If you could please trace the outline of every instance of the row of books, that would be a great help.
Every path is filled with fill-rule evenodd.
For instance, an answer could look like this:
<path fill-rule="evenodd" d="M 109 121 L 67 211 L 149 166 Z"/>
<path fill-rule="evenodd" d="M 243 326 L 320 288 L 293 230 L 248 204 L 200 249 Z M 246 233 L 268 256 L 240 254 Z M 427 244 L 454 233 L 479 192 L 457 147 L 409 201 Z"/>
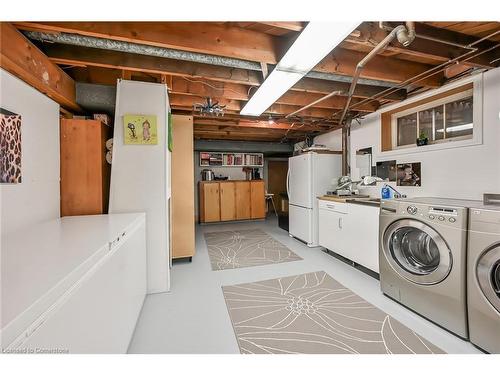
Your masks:
<path fill-rule="evenodd" d="M 246 154 L 245 157 L 245 165 L 262 165 L 263 163 L 263 159 L 262 155 L 258 155 Z"/>
<path fill-rule="evenodd" d="M 232 153 L 220 153 L 200 152 L 200 166 L 263 166 L 263 154 L 254 154 Z"/>

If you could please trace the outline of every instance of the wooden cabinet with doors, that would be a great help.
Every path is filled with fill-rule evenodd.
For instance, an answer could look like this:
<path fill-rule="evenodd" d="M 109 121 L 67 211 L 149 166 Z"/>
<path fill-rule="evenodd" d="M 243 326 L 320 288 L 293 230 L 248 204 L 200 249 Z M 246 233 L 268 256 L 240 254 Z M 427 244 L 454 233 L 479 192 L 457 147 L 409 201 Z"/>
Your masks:
<path fill-rule="evenodd" d="M 199 188 L 200 192 L 199 200 L 200 206 L 200 222 L 216 222 L 220 221 L 220 203 L 219 182 L 200 182 Z"/>
<path fill-rule="evenodd" d="M 111 165 L 106 160 L 105 156 L 107 151 L 105 143 L 111 136 L 111 128 L 98 120 L 72 119 L 61 119 L 60 130 L 60 174 L 61 216 L 101 214 L 107 213 L 109 200 L 109 189 Z"/>
<path fill-rule="evenodd" d="M 191 259 L 195 252 L 195 226 L 194 211 L 194 170 L 193 117 L 182 115 L 172 115 L 172 129 L 173 147 L 171 157 L 171 237 L 172 241 L 171 246 L 171 254 L 172 258 L 187 258 Z"/>
<path fill-rule="evenodd" d="M 221 183 L 220 186 L 220 221 L 227 221 L 236 220 L 235 190 L 235 183 L 231 182 Z"/>
<path fill-rule="evenodd" d="M 265 190 L 264 181 L 252 181 L 251 186 L 251 218 L 253 219 L 264 218 L 266 214 L 265 199 Z"/>
<path fill-rule="evenodd" d="M 203 181 L 199 183 L 200 223 L 206 223 L 224 221 L 254 219 L 261 219 L 265 218 L 265 194 L 264 181 L 260 180 L 252 181 Z"/>
<path fill-rule="evenodd" d="M 250 202 L 250 181 L 236 181 L 235 184 L 235 190 L 236 212 L 236 220 L 245 220 L 251 218 L 251 206 L 247 203 Z"/>

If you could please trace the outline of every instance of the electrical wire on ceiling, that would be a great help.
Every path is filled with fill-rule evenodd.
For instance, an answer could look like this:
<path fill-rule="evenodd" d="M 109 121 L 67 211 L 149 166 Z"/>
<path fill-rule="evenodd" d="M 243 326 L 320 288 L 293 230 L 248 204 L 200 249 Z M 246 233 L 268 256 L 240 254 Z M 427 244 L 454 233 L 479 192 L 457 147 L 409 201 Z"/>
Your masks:
<path fill-rule="evenodd" d="M 196 80 L 190 79 L 184 76 L 182 76 L 182 78 L 190 82 L 195 83 L 200 83 L 209 87 L 216 90 L 221 91 L 230 91 L 239 95 L 241 93 L 234 90 L 230 88 L 222 87 L 218 87 L 210 84 L 206 82 L 200 80 Z"/>

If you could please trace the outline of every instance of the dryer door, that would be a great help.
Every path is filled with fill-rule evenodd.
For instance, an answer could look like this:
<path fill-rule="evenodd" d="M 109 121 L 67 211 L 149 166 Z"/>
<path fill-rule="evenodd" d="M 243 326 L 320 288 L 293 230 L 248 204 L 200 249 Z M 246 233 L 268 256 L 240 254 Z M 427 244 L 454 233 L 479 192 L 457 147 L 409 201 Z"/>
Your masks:
<path fill-rule="evenodd" d="M 452 257 L 451 252 L 447 244 L 440 234 L 431 227 L 424 223 L 413 219 L 401 219 L 394 222 L 388 226 L 383 235 L 382 245 L 384 254 L 388 262 L 397 273 L 406 279 L 414 283 L 426 285 L 439 283 L 447 277 L 451 270 L 452 264 Z"/>
<path fill-rule="evenodd" d="M 496 244 L 485 251 L 480 257 L 476 267 L 476 273 L 478 282 L 482 291 L 487 299 L 493 306 L 496 309 L 500 312 L 500 244 Z"/>

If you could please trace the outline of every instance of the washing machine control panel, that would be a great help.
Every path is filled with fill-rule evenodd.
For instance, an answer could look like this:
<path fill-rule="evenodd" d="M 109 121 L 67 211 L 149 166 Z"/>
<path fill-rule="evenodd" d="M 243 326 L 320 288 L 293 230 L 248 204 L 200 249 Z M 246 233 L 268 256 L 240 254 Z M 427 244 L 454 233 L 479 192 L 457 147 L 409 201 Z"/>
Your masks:
<path fill-rule="evenodd" d="M 453 224 L 457 221 L 458 213 L 459 212 L 455 209 L 450 208 L 430 207 L 429 209 L 428 218 L 431 220 L 437 220 L 441 222 L 448 222 Z"/>

